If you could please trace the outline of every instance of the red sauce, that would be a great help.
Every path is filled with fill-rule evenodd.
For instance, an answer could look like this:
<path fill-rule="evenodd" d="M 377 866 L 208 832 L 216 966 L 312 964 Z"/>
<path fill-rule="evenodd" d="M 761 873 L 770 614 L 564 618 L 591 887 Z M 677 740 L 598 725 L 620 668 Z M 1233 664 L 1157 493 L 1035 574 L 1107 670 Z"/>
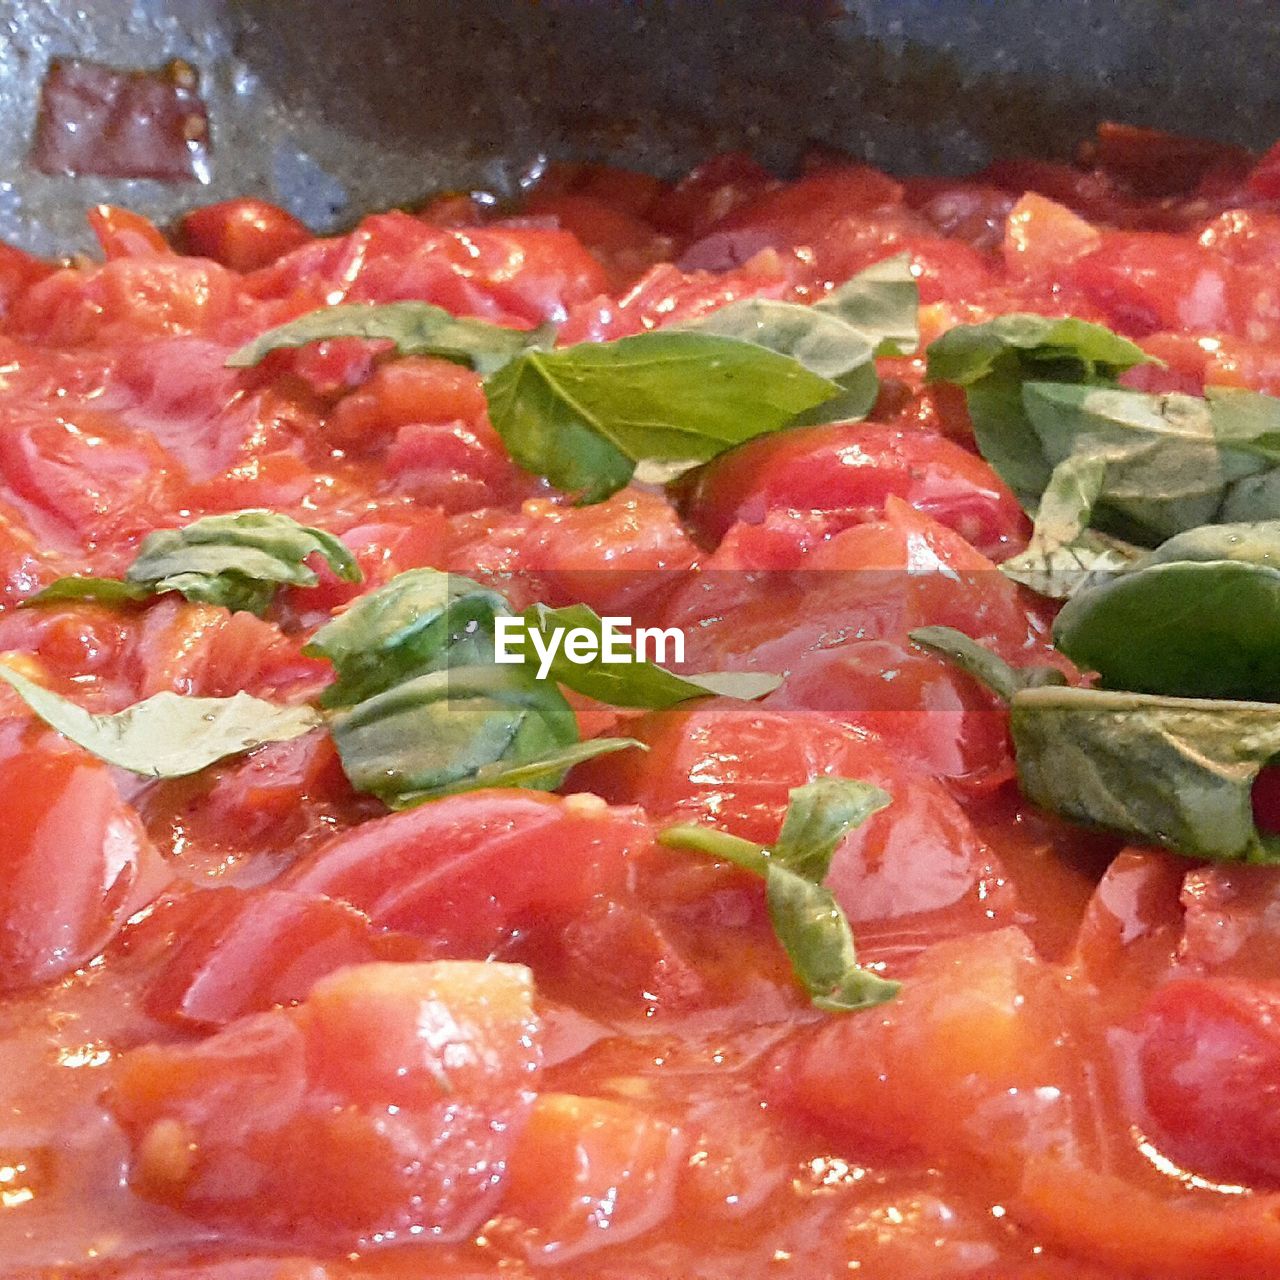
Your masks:
<path fill-rule="evenodd" d="M 904 182 L 821 155 L 799 181 L 781 184 L 744 157 L 718 157 L 676 185 L 594 166 L 555 171 L 517 218 L 455 199 L 368 218 L 346 236 L 314 240 L 290 216 L 254 200 L 213 206 L 185 219 L 179 255 L 145 219 L 104 207 L 93 214 L 106 261 L 54 270 L 7 249 L 0 265 L 0 648 L 91 710 L 113 710 L 156 692 L 306 697 L 328 677 L 300 646 L 360 589 L 336 580 L 286 593 L 266 620 L 168 596 L 144 607 L 12 607 L 60 573 L 120 573 L 147 532 L 245 506 L 268 507 L 342 535 L 373 585 L 420 564 L 495 575 L 513 591 L 698 623 L 699 665 L 780 668 L 789 679 L 760 705 L 720 700 L 625 719 L 650 748 L 583 765 L 558 797 L 512 790 L 463 794 L 394 816 L 352 791 L 321 731 L 176 781 L 142 785 L 37 725 L 7 688 L 0 693 L 0 986 L 0 1271 L 6 1276 L 169 1278 L 489 1276 L 1071 1280 L 1280 1276 L 1278 872 L 1208 867 L 1073 829 L 1032 812 L 1015 794 L 1002 712 L 960 674 L 907 645 L 906 630 L 925 622 L 977 623 L 1009 656 L 1044 657 L 1046 609 L 990 571 L 1028 535 L 1013 498 L 973 449 L 962 397 L 923 383 L 921 358 L 881 360 L 882 395 L 868 422 L 798 430 L 729 454 L 672 504 L 642 487 L 580 509 L 512 465 L 488 421 L 478 378 L 457 366 L 349 341 L 324 343 L 235 372 L 223 360 L 248 337 L 325 303 L 416 298 L 511 326 L 559 321 L 564 341 L 625 336 L 751 296 L 806 301 L 891 253 L 909 253 L 921 287 L 923 336 L 1014 309 L 1081 315 L 1128 333 L 1165 361 L 1132 377 L 1153 390 L 1229 383 L 1280 392 L 1274 162 L 1122 129 L 1106 132 L 1089 167 L 1005 163 L 972 180 Z M 828 881 L 857 931 L 862 960 L 904 981 L 898 1000 L 861 1015 L 822 1015 L 804 999 L 769 928 L 761 886 L 734 868 L 654 844 L 657 827 L 676 817 L 771 841 L 792 787 L 831 772 L 877 782 L 893 801 L 840 846 Z M 924 550 L 946 571 L 871 607 L 834 586 L 855 569 L 900 572 Z M 583 706 L 583 727 L 606 732 L 619 716 Z"/>

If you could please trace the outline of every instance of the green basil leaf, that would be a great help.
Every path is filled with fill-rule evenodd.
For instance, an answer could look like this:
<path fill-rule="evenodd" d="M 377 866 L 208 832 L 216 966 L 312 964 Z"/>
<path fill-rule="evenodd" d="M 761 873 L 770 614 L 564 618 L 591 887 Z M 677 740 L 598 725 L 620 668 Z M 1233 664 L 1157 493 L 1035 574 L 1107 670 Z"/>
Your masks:
<path fill-rule="evenodd" d="M 458 317 L 441 308 L 419 300 L 376 304 L 343 304 L 321 308 L 270 330 L 233 352 L 225 362 L 228 367 L 248 367 L 258 364 L 273 350 L 298 348 L 317 341 L 350 338 L 393 341 L 398 355 L 431 355 L 471 367 L 483 376 L 492 373 L 530 347 L 548 347 L 554 343 L 555 327 L 547 324 L 531 332 L 506 328 L 478 319 Z"/>
<path fill-rule="evenodd" d="M 905 356 L 915 353 L 919 342 L 919 290 L 909 254 L 903 253 L 887 258 L 865 269 L 814 303 L 811 309 L 836 315 L 848 325 L 864 334 L 872 342 L 876 356 Z"/>
<path fill-rule="evenodd" d="M 26 603 L 88 598 L 112 605 L 143 600 L 156 593 L 177 592 L 190 600 L 263 615 L 281 586 L 315 587 L 319 577 L 305 561 L 317 553 L 342 580 L 360 582 L 362 574 L 352 554 L 338 538 L 324 531 L 302 525 L 288 516 L 265 510 L 251 509 L 199 519 L 182 528 L 156 531 L 146 537 L 123 582 L 99 578 L 65 578 L 57 581 Z"/>
<path fill-rule="evenodd" d="M 1095 526 L 1138 544 L 1154 545 L 1179 532 L 1221 520 L 1222 506 L 1235 483 L 1267 468 L 1266 460 L 1236 448 L 1220 448 L 1209 401 L 1179 394 L 1158 395 L 1114 389 L 1027 382 L 1022 391 L 1024 407 L 1042 453 L 1054 466 L 1076 453 L 1106 460 L 1105 484 L 1092 514 Z"/>
<path fill-rule="evenodd" d="M 436 670 L 405 681 L 331 715 L 330 725 L 346 774 L 357 789 L 374 794 L 393 807 L 480 785 L 481 771 L 496 764 L 517 765 L 543 761 L 579 743 L 577 724 L 571 708 L 554 684 L 536 681 L 524 668 L 487 665 Z"/>
<path fill-rule="evenodd" d="M 505 597 L 467 577 L 430 568 L 403 571 L 381 587 L 356 599 L 339 616 L 316 632 L 302 652 L 331 661 L 339 678 L 321 697 L 323 706 L 351 706 L 413 677 L 450 666 L 483 665 L 493 661 L 493 631 L 496 617 L 511 612 Z"/>
<path fill-rule="evenodd" d="M 1263 524 L 1210 526 L 1177 536 L 1126 570 L 1075 596 L 1058 615 L 1053 629 L 1056 646 L 1083 669 L 1097 671 L 1104 687 L 1188 697 L 1280 700 L 1280 520 Z"/>
<path fill-rule="evenodd" d="M 117 607 L 150 599 L 153 593 L 150 588 L 118 579 L 87 576 L 70 576 L 57 579 L 43 590 L 21 602 L 23 607 L 77 600 L 91 600 L 108 606 Z"/>
<path fill-rule="evenodd" d="M 1140 550 L 1088 527 L 1096 503 L 1103 490 L 1107 466 L 1106 459 L 1083 454 L 1073 454 L 1055 467 L 1049 483 L 1039 501 L 1032 538 L 1024 551 L 1000 564 L 1003 574 L 1048 598 L 1067 599 L 1088 585 L 1096 576 L 1122 569 L 1141 554 Z"/>
<path fill-rule="evenodd" d="M 1123 370 L 1154 360 L 1135 344 L 1103 327 L 1074 318 L 1054 318 L 1015 312 L 977 325 L 956 326 L 931 343 L 927 352 L 927 380 L 951 382 L 964 387 L 979 450 L 1031 511 L 1048 483 L 1053 467 L 1067 455 L 1048 457 L 1026 415 L 1021 388 L 1027 380 L 1110 386 Z"/>
<path fill-rule="evenodd" d="M 858 964 L 852 929 L 834 896 L 822 885 L 835 850 L 846 835 L 891 801 L 889 796 L 877 787 L 855 780 L 831 776 L 792 790 L 778 841 L 770 849 L 724 832 L 688 824 L 669 827 L 658 835 L 659 844 L 706 854 L 730 862 L 765 880 L 767 902 L 774 931 L 816 1007 L 832 1012 L 850 1012 L 869 1008 L 895 997 L 901 984 L 883 978 Z"/>
<path fill-rule="evenodd" d="M 874 361 L 877 354 L 903 354 L 918 344 L 918 290 L 907 255 L 899 255 L 871 267 L 811 306 L 762 298 L 741 299 L 681 328 L 751 342 L 798 361 L 807 369 L 840 385 L 842 393 L 798 416 L 797 425 L 860 419 L 872 408 L 880 387 Z"/>
<path fill-rule="evenodd" d="M 1252 785 L 1261 769 L 1280 753 L 1280 707 L 1273 704 L 1184 699 L 1076 688 L 1020 690 L 1011 702 L 1011 725 L 1021 789 L 1035 804 L 1076 821 L 1105 827 L 1144 843 L 1158 843 L 1188 856 L 1223 861 L 1280 863 L 1280 838 L 1259 832 L 1252 815 Z"/>
<path fill-rule="evenodd" d="M 719 673 L 681 677 L 650 661 L 637 661 L 635 647 L 617 637 L 607 644 L 603 619 L 585 603 L 555 609 L 539 603 L 524 611 L 523 618 L 527 631 L 521 648 L 526 662 L 538 671 L 538 679 L 551 679 L 582 694 L 614 706 L 665 709 L 691 699 L 715 695 L 754 699 L 777 689 L 782 678 L 764 673 Z M 571 631 L 585 632 L 594 638 L 598 659 L 584 663 L 569 660 L 563 637 Z M 606 648 L 618 656 L 605 661 Z M 541 649 L 534 643 L 533 632 L 540 636 Z M 554 655 L 542 659 L 555 643 Z"/>
<path fill-rule="evenodd" d="M 1067 683 L 1065 674 L 1054 667 L 1045 665 L 1022 668 L 1015 668 L 998 655 L 960 631 L 946 626 L 931 626 L 912 630 L 908 636 L 914 643 L 948 660 L 1007 703 L 1022 689 Z"/>
<path fill-rule="evenodd" d="M 94 714 L 0 663 L 0 676 L 47 725 L 108 763 L 150 778 L 175 778 L 194 773 L 211 764 L 269 742 L 288 741 L 321 724 L 319 713 L 309 706 L 287 706 L 271 703 L 242 692 L 228 698 L 188 697 L 164 691 L 113 714 Z"/>
<path fill-rule="evenodd" d="M 648 745 L 636 739 L 624 738 L 593 738 L 552 752 L 540 758 L 520 763 L 501 761 L 481 767 L 464 780 L 442 790 L 397 793 L 391 807 L 400 810 L 450 794 L 466 790 L 504 787 L 552 790 L 561 785 L 568 771 L 578 764 L 605 755 L 628 749 L 649 750 Z"/>
<path fill-rule="evenodd" d="M 844 913 L 828 889 L 776 863 L 770 863 L 766 876 L 766 895 L 771 924 L 795 971 L 817 1008 L 833 1013 L 854 1012 L 871 1008 L 895 998 L 902 984 L 882 977 L 858 963 L 852 930 Z"/>
<path fill-rule="evenodd" d="M 1205 392 L 1212 414 L 1215 436 L 1220 445 L 1254 454 L 1271 463 L 1280 463 L 1280 399 L 1244 388 L 1208 387 Z"/>
<path fill-rule="evenodd" d="M 804 368 L 799 362 L 748 342 L 698 332 L 654 331 L 607 343 L 584 343 L 551 352 L 526 351 L 486 380 L 490 418 L 514 461 L 585 502 L 599 502 L 629 483 L 638 461 L 705 461 L 734 445 L 785 426 L 800 413 L 838 395 L 839 385 Z"/>
<path fill-rule="evenodd" d="M 827 875 L 834 852 L 847 834 L 863 824 L 870 816 L 890 803 L 889 794 L 871 784 L 839 777 L 824 777 L 792 790 L 778 839 L 771 849 L 771 864 L 782 866 L 815 882 L 821 882 Z"/>

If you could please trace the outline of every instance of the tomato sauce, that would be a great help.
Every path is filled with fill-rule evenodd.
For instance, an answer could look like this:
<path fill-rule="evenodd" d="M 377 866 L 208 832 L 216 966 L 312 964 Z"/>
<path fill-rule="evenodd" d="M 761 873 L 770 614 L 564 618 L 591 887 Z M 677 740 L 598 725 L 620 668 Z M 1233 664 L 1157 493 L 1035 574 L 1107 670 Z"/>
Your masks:
<path fill-rule="evenodd" d="M 260 200 L 193 211 L 170 238 L 126 210 L 93 211 L 104 260 L 59 268 L 0 249 L 0 650 L 32 678 L 98 712 L 162 692 L 307 700 L 330 679 L 305 640 L 360 593 L 421 565 L 492 580 L 517 603 L 583 601 L 689 631 L 693 667 L 778 670 L 784 683 L 758 704 L 718 697 L 644 715 L 575 702 L 585 734 L 624 731 L 650 746 L 579 765 L 557 795 L 514 789 L 467 792 L 396 814 L 353 790 L 323 729 L 170 782 L 112 770 L 34 719 L 8 687 L 0 689 L 0 1276 L 73 1280 L 291 1280 L 456 1277 L 952 1280 L 1280 1277 L 1280 872 L 1199 865 L 1039 815 L 1016 793 L 1004 713 L 969 677 L 909 644 L 911 627 L 946 622 L 979 633 L 1013 661 L 1046 661 L 1051 608 L 993 571 L 1030 533 L 1014 497 L 976 452 L 962 394 L 924 381 L 921 356 L 880 359 L 881 394 L 867 421 L 797 429 L 745 445 L 668 492 L 639 484 L 582 508 L 512 463 L 488 419 L 479 377 L 460 366 L 355 340 L 321 342 L 236 371 L 225 357 L 267 328 L 334 302 L 417 299 L 518 329 L 557 321 L 562 343 L 612 339 L 692 319 L 746 296 L 806 302 L 891 254 L 907 253 L 920 289 L 922 338 L 1012 310 L 1078 315 L 1126 333 L 1163 361 L 1126 376 L 1134 387 L 1198 391 L 1207 383 L 1280 391 L 1277 160 L 1113 126 L 1079 166 L 1007 162 L 969 180 L 897 179 L 822 153 L 788 183 L 740 155 L 716 157 L 676 184 L 599 166 L 559 167 L 515 210 L 449 197 L 322 239 Z M 697 822 L 764 843 L 776 838 L 790 789 L 831 773 L 878 784 L 892 800 L 837 849 L 827 883 L 854 926 L 862 962 L 904 983 L 898 999 L 859 1014 L 825 1015 L 809 1004 L 771 930 L 761 884 L 730 865 L 654 842 L 669 822 Z M 285 590 L 265 619 L 167 595 L 144 605 L 15 607 L 61 574 L 121 574 L 147 532 L 246 507 L 265 507 L 342 536 L 366 577 Z"/>

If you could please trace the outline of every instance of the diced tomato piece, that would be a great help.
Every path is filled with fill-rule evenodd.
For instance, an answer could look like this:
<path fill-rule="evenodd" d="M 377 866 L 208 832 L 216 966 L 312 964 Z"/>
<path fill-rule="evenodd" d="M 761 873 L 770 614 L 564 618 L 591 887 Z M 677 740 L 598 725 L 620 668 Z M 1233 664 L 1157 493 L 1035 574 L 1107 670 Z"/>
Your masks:
<path fill-rule="evenodd" d="M 1156 1125 L 1155 1144 L 1182 1167 L 1218 1180 L 1234 1180 L 1276 1188 L 1280 1185 L 1280 996 L 1276 983 L 1187 979 L 1167 983 L 1152 998 L 1141 1017 L 1139 1054 L 1146 1109 Z"/>
<path fill-rule="evenodd" d="M 539 1058 L 530 974 L 519 965 L 450 963 L 360 965 L 322 979 L 298 1009 L 253 1015 L 193 1045 L 144 1045 L 121 1058 L 108 1101 L 132 1142 L 130 1184 L 135 1192 L 205 1222 L 272 1245 L 284 1240 L 351 1248 L 377 1233 L 424 1231 L 437 1240 L 465 1238 L 488 1217 L 500 1192 L 505 1163 L 531 1106 Z"/>
<path fill-rule="evenodd" d="M 774 708 L 805 708 L 822 712 L 850 726 L 866 729 L 889 748 L 905 767 L 952 782 L 968 793 L 983 793 L 1014 777 L 1006 712 L 989 695 L 950 663 L 897 640 L 863 640 L 806 654 L 797 662 L 781 688 L 767 697 L 763 705 Z"/>
<path fill-rule="evenodd" d="M 1186 872 L 1182 887 L 1183 931 L 1177 954 L 1189 973 L 1267 979 L 1274 977 L 1280 964 L 1280 881 L 1270 867 L 1220 864 L 1194 868 Z"/>
<path fill-rule="evenodd" d="M 933 1159 L 952 1159 L 1002 1172 L 1015 1172 L 1021 1159 L 1067 1121 L 1070 1100 L 1062 1094 L 1055 1045 L 1065 1014 L 1057 1002 L 1052 977 L 1019 929 L 1009 928 L 982 936 L 940 943 L 925 953 L 912 979 L 895 1001 L 858 1016 L 831 1020 L 778 1053 L 770 1090 L 781 1105 L 802 1111 L 834 1129 L 857 1135 L 859 1143 L 883 1150 L 927 1149 Z"/>
<path fill-rule="evenodd" d="M 1122 332 L 1143 336 L 1160 329 L 1215 332 L 1232 329 L 1230 267 L 1188 239 L 1168 234 L 1110 232 L 1103 236 L 1100 247 L 1076 260 L 1071 274 L 1074 281 Z"/>
<path fill-rule="evenodd" d="M 196 256 L 212 259 L 235 271 L 248 272 L 267 266 L 285 253 L 307 243 L 312 235 L 301 221 L 280 207 L 258 199 L 245 197 L 204 206 L 184 214 L 178 226 L 184 250 Z"/>
<path fill-rule="evenodd" d="M 1157 849 L 1128 848 L 1121 851 L 1107 869 L 1088 904 L 1075 943 L 1074 960 L 1088 980 L 1096 983 L 1107 1007 L 1130 1013 L 1135 1000 L 1141 1001 L 1154 983 L 1167 977 L 1173 965 L 1182 928 L 1182 914 L 1179 897 L 1187 867 L 1184 859 Z"/>
<path fill-rule="evenodd" d="M 341 400 L 330 415 L 325 427 L 326 435 L 341 447 L 367 449 L 374 443 L 390 439 L 399 427 L 417 423 L 450 423 L 460 419 L 474 427 L 485 419 L 486 402 L 480 379 L 471 371 L 447 360 L 425 357 L 404 357 L 380 365 L 367 382 Z"/>
<path fill-rule="evenodd" d="M 919 212 L 940 235 L 960 240 L 976 250 L 997 249 L 1003 241 L 1007 216 L 1015 203 L 1015 197 L 1008 191 L 968 181 L 928 177 L 914 177 L 903 181 L 906 205 Z"/>
<path fill-rule="evenodd" d="M 64 975 L 95 956 L 131 916 L 159 892 L 171 877 L 133 810 L 120 799 L 107 767 L 80 750 L 30 744 L 0 760 L 0 780 L 6 799 L 0 890 L 0 986 L 11 991 Z"/>
<path fill-rule="evenodd" d="M 1123 182 L 1133 194 L 1148 198 L 1192 193 L 1211 170 L 1219 174 L 1230 171 L 1241 177 L 1248 171 L 1251 159 L 1250 153 L 1241 148 L 1206 139 L 1185 136 L 1119 122 L 1104 121 L 1098 125 L 1096 145 L 1091 149 L 1100 169 Z"/>
<path fill-rule="evenodd" d="M 290 741 L 265 744 L 244 758 L 223 766 L 204 800 L 202 813 L 192 820 L 211 832 L 235 832 L 238 842 L 267 842 L 272 847 L 280 848 L 297 839 L 307 827 L 311 814 L 307 805 L 317 801 L 331 805 L 350 799 L 354 794 L 344 772 L 331 736 L 320 728 Z"/>
<path fill-rule="evenodd" d="M 693 170 L 668 193 L 660 197 L 648 211 L 648 215 L 658 226 L 676 233 L 691 236 L 699 234 L 763 192 L 777 186 L 777 182 L 761 165 L 745 152 L 731 152 L 715 156 Z"/>
<path fill-rule="evenodd" d="M 536 1101 L 528 1123 L 512 1154 L 503 1210 L 515 1216 L 529 1234 L 521 1236 L 520 1247 L 530 1257 L 563 1261 L 583 1257 L 603 1246 L 623 1243 L 659 1226 L 675 1208 L 679 1174 L 687 1158 L 687 1144 L 680 1133 L 629 1103 L 560 1093 L 545 1093 Z"/>
<path fill-rule="evenodd" d="M 1017 278 L 1048 282 L 1061 278 L 1069 264 L 1080 257 L 1099 248 L 1102 242 L 1101 232 L 1066 207 L 1030 191 L 1010 210 L 1003 245 L 1004 260 L 1009 273 Z"/>
<path fill-rule="evenodd" d="M 98 204 L 88 211 L 87 218 L 107 259 L 153 257 L 157 255 L 171 255 L 173 251 L 164 237 L 150 220 L 141 215 L 120 207 Z"/>
<path fill-rule="evenodd" d="M 659 234 L 649 223 L 589 195 L 577 193 L 541 197 L 536 191 L 526 204 L 531 213 L 555 217 L 559 225 L 570 232 L 606 265 L 616 287 L 622 287 L 648 267 L 671 256 L 673 245 L 671 237 Z"/>
<path fill-rule="evenodd" d="M 195 891 L 160 903 L 134 930 L 146 934 L 132 946 L 156 946 L 162 937 L 167 940 L 162 966 L 148 986 L 145 1004 L 150 1016 L 181 1026 L 223 1026 L 243 1016 L 302 1001 L 320 979 L 341 968 L 383 960 L 419 958 L 422 950 L 400 935 L 379 934 L 355 908 L 326 898 L 267 888 L 250 891 L 231 888 Z"/>
<path fill-rule="evenodd" d="M 587 164 L 579 167 L 572 185 L 573 191 L 577 194 L 590 197 L 636 218 L 647 218 L 655 202 L 669 190 L 668 184 L 650 174 L 608 165 Z"/>
<path fill-rule="evenodd" d="M 414 933 L 448 955 L 488 956 L 517 930 L 568 919 L 600 894 L 622 889 L 631 858 L 651 841 L 647 825 L 636 811 L 512 790 L 467 793 L 365 823 L 309 852 L 280 882 L 294 890 L 342 899 L 366 913 L 376 925 Z"/>
<path fill-rule="evenodd" d="M 958 532 L 987 556 L 1006 555 L 1026 542 L 1027 521 L 1011 492 L 980 457 L 931 432 L 902 430 L 869 423 L 802 428 L 760 438 L 720 456 L 685 479 L 682 486 L 682 512 L 698 534 L 717 543 L 734 521 L 759 522 L 771 508 L 821 511 L 835 518 L 826 525 L 829 532 L 882 516 L 886 498 L 892 494 Z"/>
<path fill-rule="evenodd" d="M 13 246 L 0 242 L 0 316 L 5 315 L 26 289 L 53 273 L 56 267 Z"/>

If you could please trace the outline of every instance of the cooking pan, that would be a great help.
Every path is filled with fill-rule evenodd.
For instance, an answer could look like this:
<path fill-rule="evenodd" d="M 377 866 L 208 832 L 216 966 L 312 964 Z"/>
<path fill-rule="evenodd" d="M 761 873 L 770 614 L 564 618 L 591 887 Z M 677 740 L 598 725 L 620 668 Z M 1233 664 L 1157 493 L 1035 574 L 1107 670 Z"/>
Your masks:
<path fill-rule="evenodd" d="M 0 236 L 38 253 L 60 253 L 89 244 L 82 211 L 100 201 L 124 204 L 163 222 L 192 205 L 252 193 L 282 204 L 318 230 L 336 229 L 370 209 L 408 202 L 440 189 L 484 189 L 504 195 L 535 177 L 549 159 L 604 159 L 673 176 L 717 149 L 746 148 L 783 173 L 808 143 L 828 143 L 896 173 L 965 172 L 1005 153 L 1065 154 L 1104 117 L 1263 148 L 1280 134 L 1280 17 L 1272 0 L 811 0 L 673 0 L 664 4 L 598 0 L 2 0 L 0 35 Z M 184 181 L 42 173 L 30 159 L 42 85 L 51 63 L 61 57 L 143 69 L 180 58 L 194 69 L 208 113 L 211 148 L 199 177 Z"/>

